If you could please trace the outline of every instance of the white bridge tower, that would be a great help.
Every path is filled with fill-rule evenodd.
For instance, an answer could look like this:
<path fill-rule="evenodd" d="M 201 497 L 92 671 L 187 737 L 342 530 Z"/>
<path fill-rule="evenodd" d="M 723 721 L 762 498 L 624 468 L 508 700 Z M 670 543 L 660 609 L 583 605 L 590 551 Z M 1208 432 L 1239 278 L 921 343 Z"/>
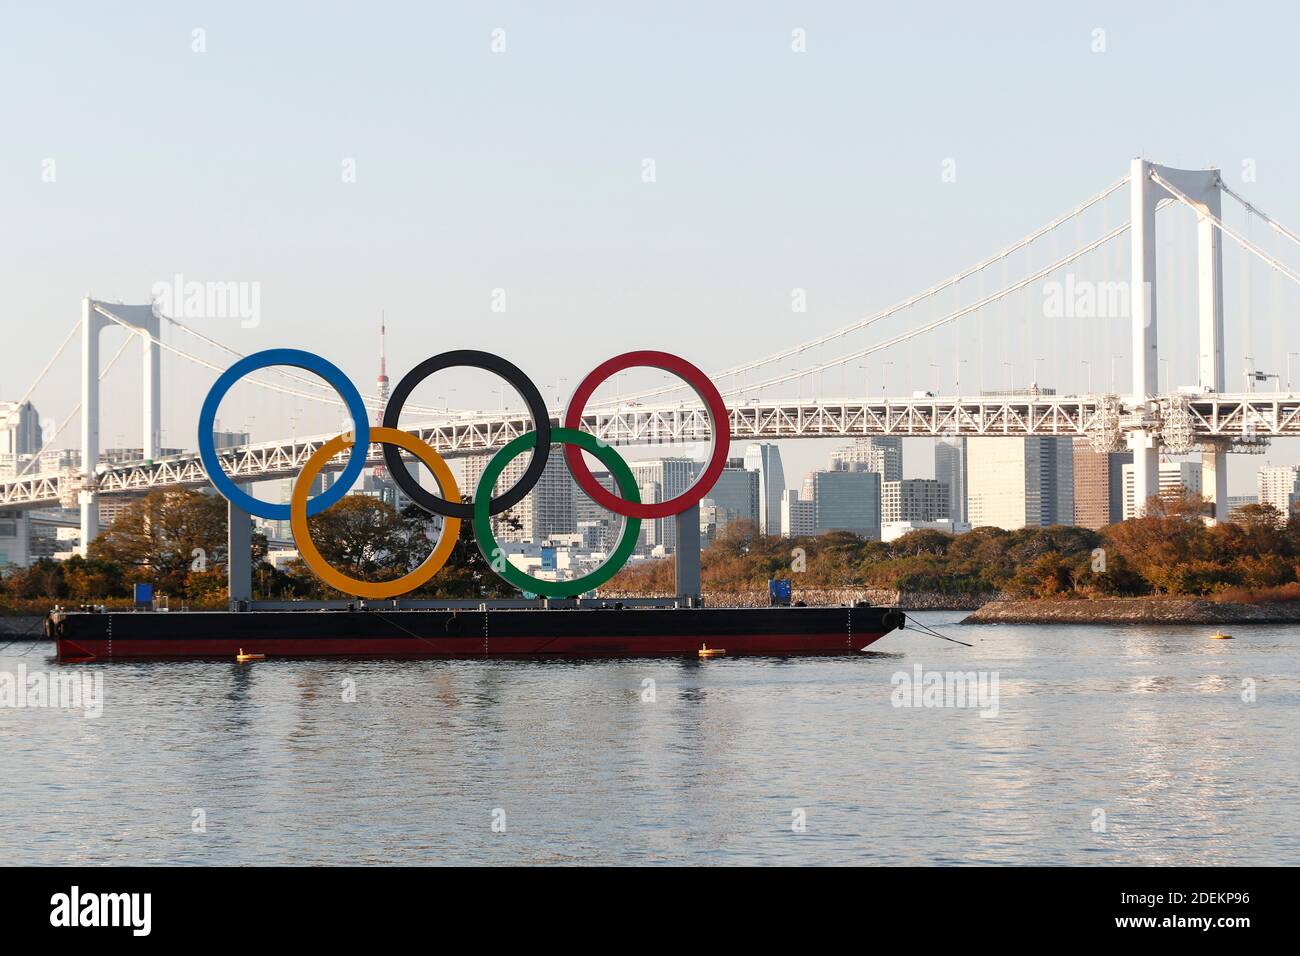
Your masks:
<path fill-rule="evenodd" d="M 1132 262 L 1131 303 L 1133 349 L 1133 391 L 1130 408 L 1141 420 L 1154 419 L 1154 405 L 1158 391 L 1157 306 L 1156 283 L 1157 250 L 1155 229 L 1156 207 L 1162 200 L 1175 198 L 1150 176 L 1153 172 L 1190 198 L 1198 214 L 1197 239 L 1197 298 L 1199 337 L 1198 384 L 1200 391 L 1223 392 L 1224 383 L 1222 259 L 1221 235 L 1209 217 L 1221 218 L 1221 181 L 1218 169 L 1182 170 L 1159 166 L 1138 158 L 1132 160 L 1130 173 Z M 1159 492 L 1159 435 L 1145 427 L 1129 432 L 1128 442 L 1134 453 L 1134 503 L 1139 512 L 1147 500 Z M 1204 495 L 1212 501 L 1216 521 L 1227 517 L 1226 446 L 1215 446 L 1202 451 L 1202 486 Z"/>
<path fill-rule="evenodd" d="M 139 330 L 142 342 L 143 375 L 142 457 L 147 463 L 158 456 L 160 445 L 160 352 L 157 344 L 161 322 L 152 305 L 137 306 L 103 303 L 87 298 L 82 300 L 81 425 L 81 489 L 79 493 L 81 528 L 81 553 L 86 554 L 90 542 L 99 534 L 99 510 L 96 490 L 100 443 L 100 335 L 106 326 L 123 324 Z"/>

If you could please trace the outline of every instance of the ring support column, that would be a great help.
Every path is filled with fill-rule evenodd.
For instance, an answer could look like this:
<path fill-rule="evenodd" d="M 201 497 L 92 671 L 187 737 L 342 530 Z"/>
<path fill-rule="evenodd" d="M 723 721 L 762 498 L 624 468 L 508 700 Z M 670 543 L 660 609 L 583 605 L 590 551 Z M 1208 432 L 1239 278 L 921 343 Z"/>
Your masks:
<path fill-rule="evenodd" d="M 675 576 L 676 592 L 679 600 L 687 604 L 697 604 L 701 601 L 702 585 L 701 562 L 700 507 L 697 503 L 673 517 L 676 523 Z"/>
<path fill-rule="evenodd" d="M 245 610 L 252 597 L 251 564 L 252 534 L 251 516 L 234 504 L 228 502 L 228 522 L 227 555 L 229 608 L 233 611 Z"/>

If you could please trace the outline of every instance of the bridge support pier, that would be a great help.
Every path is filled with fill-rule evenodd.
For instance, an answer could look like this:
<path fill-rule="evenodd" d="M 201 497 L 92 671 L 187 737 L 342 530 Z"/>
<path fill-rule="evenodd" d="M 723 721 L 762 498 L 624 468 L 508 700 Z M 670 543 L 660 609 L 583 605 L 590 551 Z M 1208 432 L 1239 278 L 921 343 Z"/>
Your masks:
<path fill-rule="evenodd" d="M 228 525 L 227 556 L 229 608 L 233 611 L 245 609 L 252 598 L 251 564 L 252 544 L 252 524 L 250 515 L 232 503 L 228 503 Z"/>
<path fill-rule="evenodd" d="M 1216 522 L 1226 520 L 1228 516 L 1227 501 L 1227 482 L 1226 453 L 1221 449 L 1217 449 L 1203 451 L 1201 457 L 1202 495 L 1213 503 L 1213 517 Z"/>
<path fill-rule="evenodd" d="M 700 521 L 700 509 L 698 503 L 675 516 L 676 527 L 675 574 L 675 583 L 678 600 L 699 603 L 702 589 Z"/>

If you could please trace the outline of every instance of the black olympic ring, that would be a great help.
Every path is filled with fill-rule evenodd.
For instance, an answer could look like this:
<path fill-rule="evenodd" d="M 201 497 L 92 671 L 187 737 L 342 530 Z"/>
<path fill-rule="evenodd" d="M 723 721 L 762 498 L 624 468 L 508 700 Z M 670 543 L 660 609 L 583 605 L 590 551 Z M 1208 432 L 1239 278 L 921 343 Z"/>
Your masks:
<path fill-rule="evenodd" d="M 396 429 L 402 409 L 414 388 L 435 372 L 451 367 L 468 366 L 492 372 L 512 385 L 527 405 L 537 439 L 529 464 L 520 480 L 503 494 L 490 499 L 489 514 L 496 515 L 521 501 L 540 480 L 550 453 L 551 424 L 548 410 L 540 392 L 523 371 L 502 357 L 480 350 L 453 350 L 436 355 L 418 364 L 401 379 L 391 394 L 384 412 L 383 426 Z M 401 490 L 425 510 L 448 517 L 473 520 L 474 505 L 462 502 L 450 502 L 425 490 L 408 471 L 396 446 L 384 443 L 382 450 L 388 471 Z"/>

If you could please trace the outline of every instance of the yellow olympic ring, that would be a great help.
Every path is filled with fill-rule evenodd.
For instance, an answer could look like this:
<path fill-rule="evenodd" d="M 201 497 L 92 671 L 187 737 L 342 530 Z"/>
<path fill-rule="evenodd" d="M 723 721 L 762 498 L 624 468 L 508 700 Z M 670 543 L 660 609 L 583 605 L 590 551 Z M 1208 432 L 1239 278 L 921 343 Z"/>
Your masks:
<path fill-rule="evenodd" d="M 432 578 L 448 560 L 458 538 L 461 518 L 444 517 L 441 534 L 432 552 L 418 568 L 394 580 L 382 582 L 362 581 L 343 574 L 327 563 L 311 539 L 307 521 L 307 503 L 312 483 L 327 461 L 352 446 L 351 432 L 334 438 L 322 445 L 306 464 L 294 484 L 290 504 L 290 516 L 292 533 L 303 561 L 324 582 L 337 590 L 363 598 L 378 599 L 394 597 L 420 586 Z M 371 442 L 398 446 L 413 454 L 431 470 L 444 500 L 459 502 L 460 494 L 454 476 L 444 459 L 418 438 L 396 428 L 372 426 L 368 431 Z"/>

